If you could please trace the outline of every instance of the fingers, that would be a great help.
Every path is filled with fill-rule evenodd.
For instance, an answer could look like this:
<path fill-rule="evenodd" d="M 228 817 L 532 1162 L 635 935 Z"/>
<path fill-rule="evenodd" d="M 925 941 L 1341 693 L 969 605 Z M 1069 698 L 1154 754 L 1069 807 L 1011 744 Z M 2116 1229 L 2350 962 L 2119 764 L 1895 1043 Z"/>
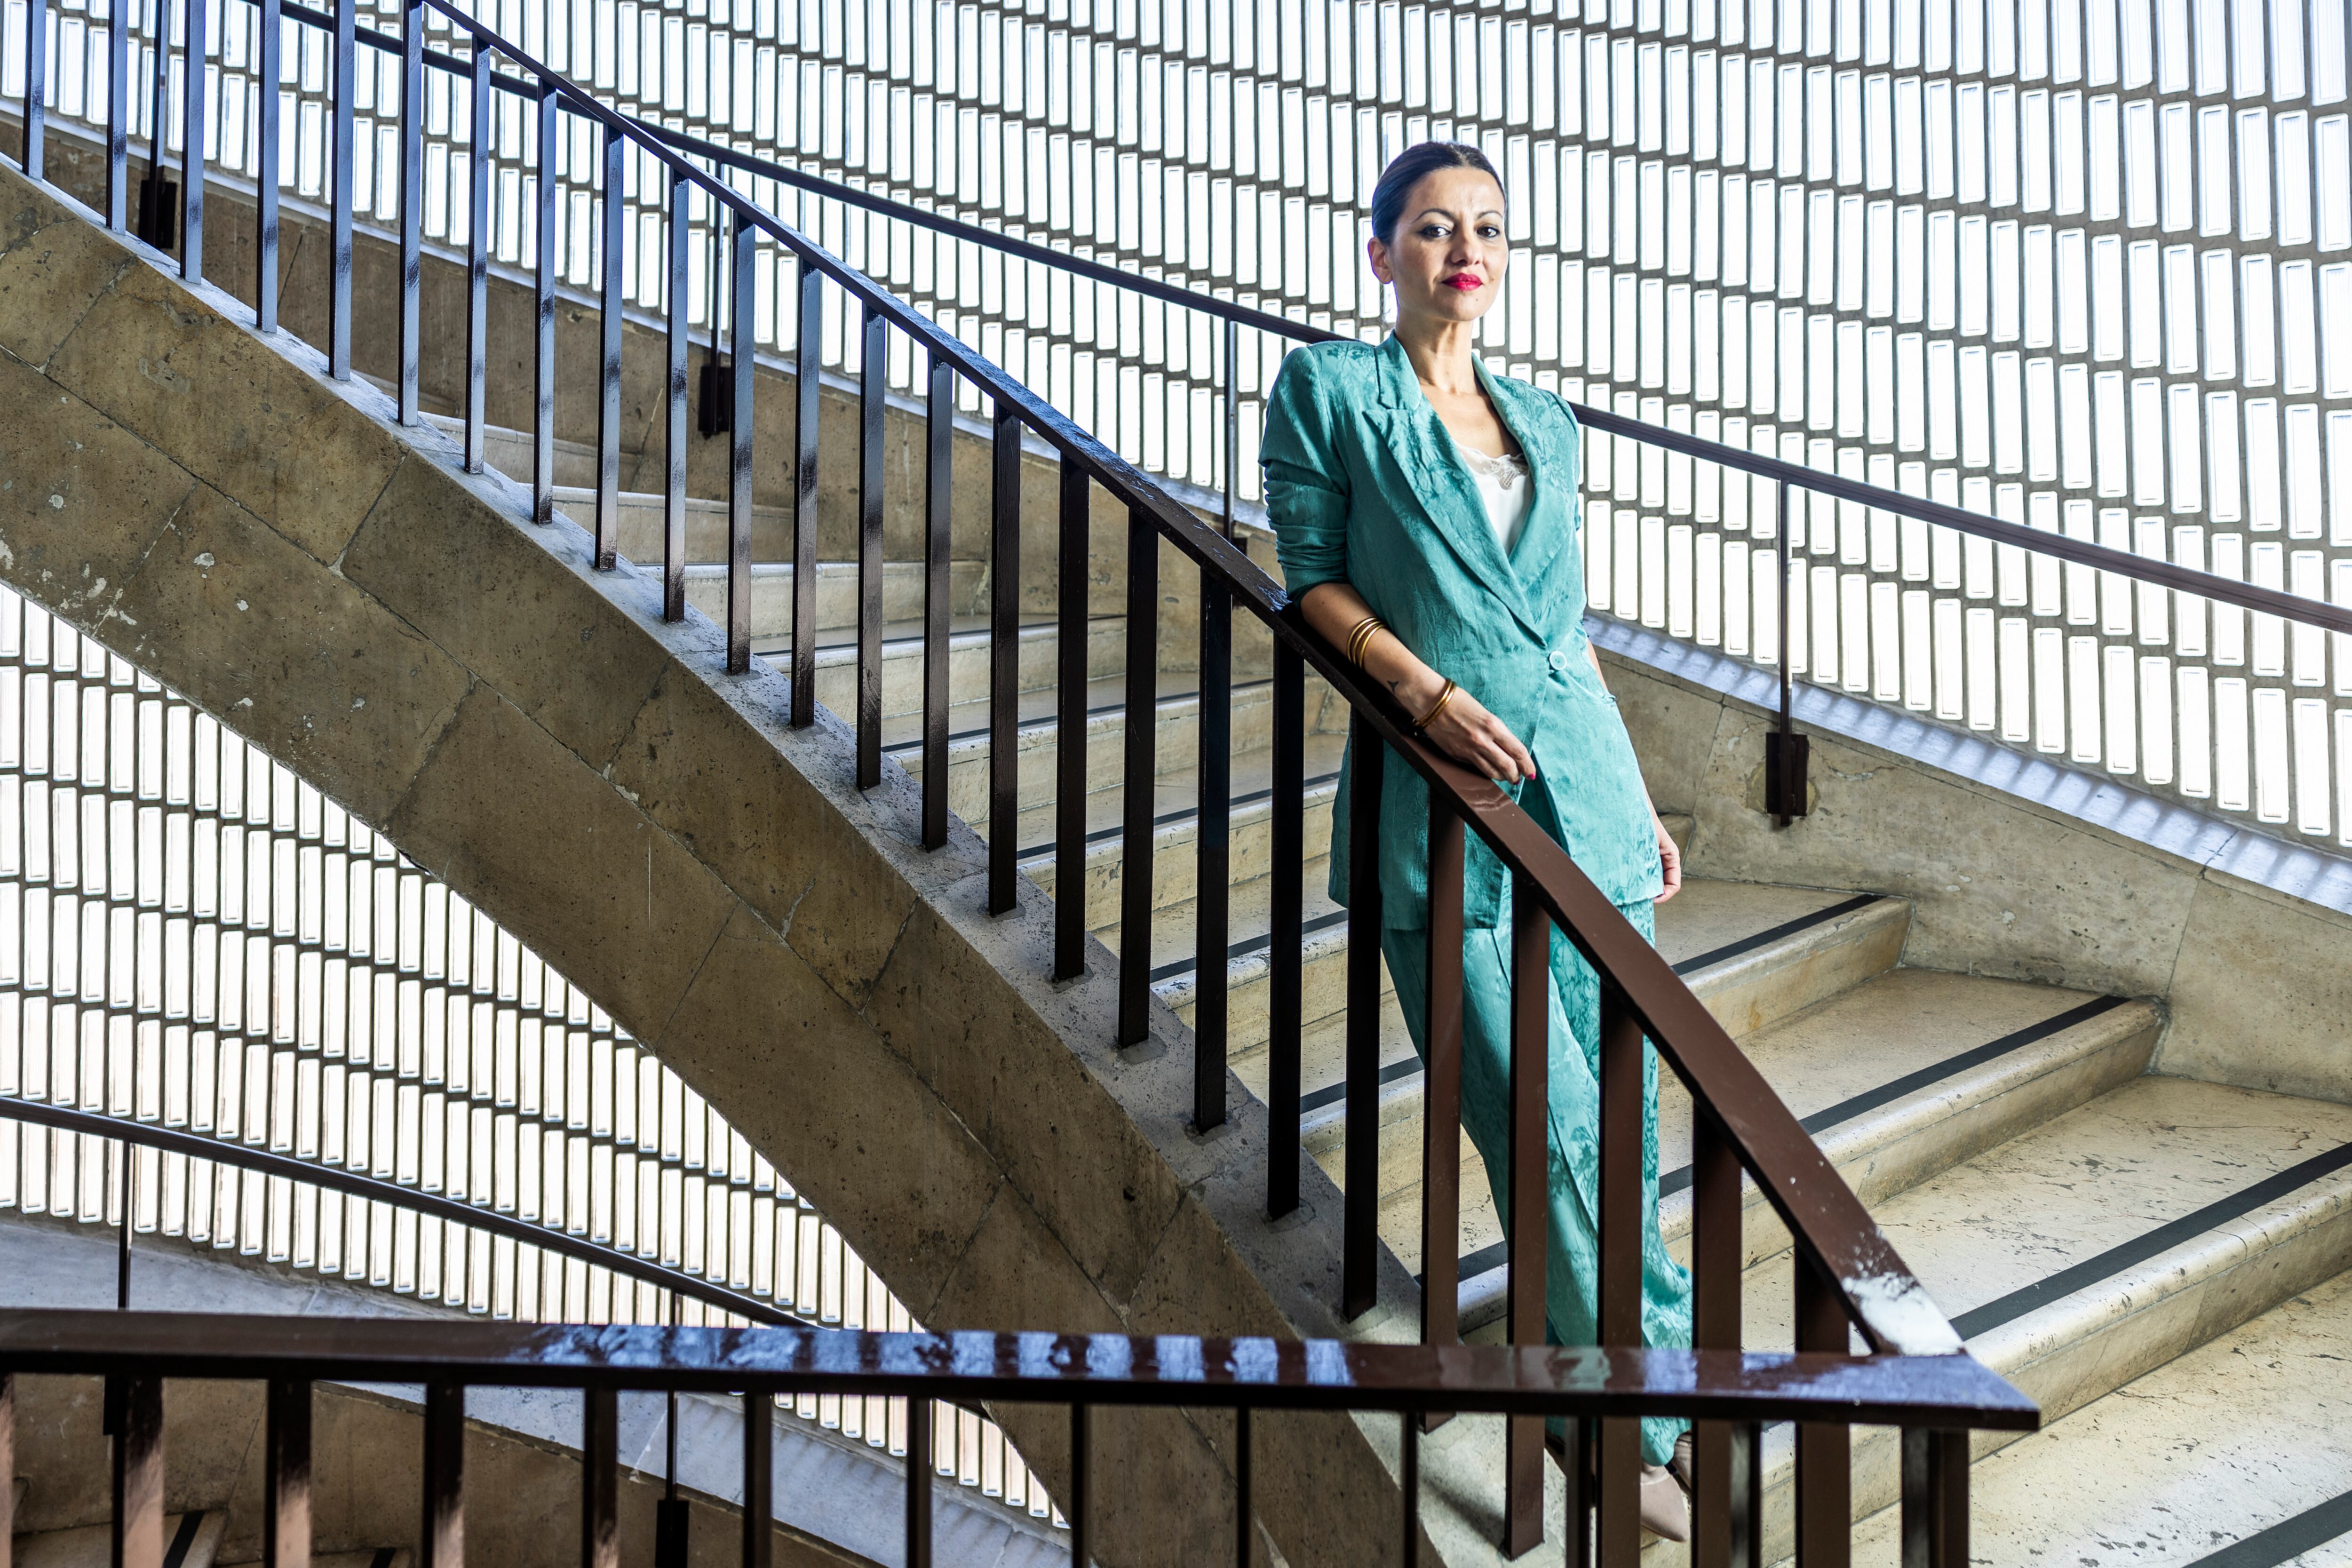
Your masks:
<path fill-rule="evenodd" d="M 1662 902 L 1672 897 L 1679 890 L 1683 881 L 1680 848 L 1665 829 L 1663 823 L 1657 823 L 1656 829 L 1661 867 L 1662 889 L 1655 901 Z"/>

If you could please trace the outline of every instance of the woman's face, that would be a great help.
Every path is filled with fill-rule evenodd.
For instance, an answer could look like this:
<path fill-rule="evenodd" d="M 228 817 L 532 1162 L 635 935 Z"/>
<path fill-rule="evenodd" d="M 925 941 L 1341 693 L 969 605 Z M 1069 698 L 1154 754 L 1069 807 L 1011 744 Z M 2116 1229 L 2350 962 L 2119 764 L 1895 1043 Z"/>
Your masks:
<path fill-rule="evenodd" d="M 1497 299 L 1507 261 L 1503 191 L 1492 175 L 1472 168 L 1454 167 L 1437 170 L 1421 179 L 1409 193 L 1397 230 L 1387 243 L 1376 237 L 1368 243 L 1369 259 L 1377 279 L 1394 287 L 1400 321 L 1419 318 L 1452 322 L 1473 321 L 1485 314 Z"/>

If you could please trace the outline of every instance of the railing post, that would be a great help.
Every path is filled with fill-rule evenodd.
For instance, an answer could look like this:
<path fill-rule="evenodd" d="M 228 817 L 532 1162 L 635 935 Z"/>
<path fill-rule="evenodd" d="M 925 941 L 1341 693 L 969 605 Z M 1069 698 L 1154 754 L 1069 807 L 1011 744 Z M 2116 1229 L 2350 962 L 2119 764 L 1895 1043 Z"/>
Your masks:
<path fill-rule="evenodd" d="M 1052 980 L 1060 983 L 1085 973 L 1086 910 L 1086 816 L 1087 776 L 1088 578 L 1090 480 L 1077 458 L 1066 454 L 1061 458 L 1057 533 L 1055 850 L 1055 885 Z M 1140 788 L 1149 798 L 1150 781 L 1123 780 L 1129 792 Z M 1141 952 L 1148 967 L 1149 943 Z"/>
<path fill-rule="evenodd" d="M 1150 513 L 1140 508 L 1129 508 L 1128 527 L 1123 750 L 1121 776 L 1120 952 L 1118 1045 L 1139 1045 L 1148 1037 L 1150 988 L 1150 929 L 1154 905 L 1156 734 L 1160 565 L 1159 535 Z"/>
<path fill-rule="evenodd" d="M 1252 1411 L 1247 1405 L 1240 1405 L 1235 1408 L 1235 1431 L 1234 1469 L 1235 1480 L 1235 1568 L 1251 1568 L 1255 1526 Z"/>
<path fill-rule="evenodd" d="M 931 1418 L 934 1405 L 929 1398 L 918 1394 L 908 1396 L 904 1568 L 931 1568 L 933 1558 L 932 1458 Z"/>
<path fill-rule="evenodd" d="M 415 424 L 420 417 L 419 391 L 421 343 L 421 231 L 424 200 L 423 118 L 425 110 L 424 38 L 425 8 L 419 0 L 408 0 L 404 7 L 398 174 L 399 183 L 398 365 L 396 372 L 398 420 L 404 426 Z"/>
<path fill-rule="evenodd" d="M 1465 844 L 1464 821 L 1438 790 L 1430 791 L 1428 884 L 1427 1017 L 1424 1023 L 1423 1102 L 1424 1156 L 1422 1242 L 1423 1278 L 1422 1342 L 1427 1345 L 1450 1345 L 1459 1342 L 1461 1111 L 1465 940 L 1463 896 Z M 1426 1424 L 1432 1429 L 1446 1417 L 1433 1415 Z"/>
<path fill-rule="evenodd" d="M 1350 716 L 1348 905 L 1346 973 L 1343 1224 L 1343 1315 L 1353 1320 L 1371 1309 L 1377 1300 L 1381 954 L 1383 908 L 1377 854 L 1386 745 L 1361 710 Z"/>
<path fill-rule="evenodd" d="M 1792 638 L 1790 622 L 1790 574 L 1794 562 L 1790 541 L 1791 486 L 1785 479 L 1777 483 L 1777 532 L 1774 544 L 1778 569 L 1779 710 L 1776 728 L 1766 734 L 1766 810 L 1781 828 L 1790 826 L 1794 817 L 1807 815 L 1806 799 L 1809 739 L 1793 731 Z"/>
<path fill-rule="evenodd" d="M 130 7 L 119 0 L 110 5 L 107 29 L 108 69 L 107 73 L 106 222 L 109 230 L 119 232 L 124 228 L 129 200 L 128 159 L 129 120 L 128 97 Z"/>
<path fill-rule="evenodd" d="M 110 1390 L 115 1410 L 112 1515 L 112 1562 L 119 1568 L 162 1568 L 165 1545 L 163 1531 L 164 1458 L 161 1381 L 152 1375 L 110 1378 Z"/>
<path fill-rule="evenodd" d="M 1598 1339 L 1605 1346 L 1638 1347 L 1643 1343 L 1642 1321 L 1644 1081 L 1643 1034 L 1622 988 L 1605 978 L 1601 986 L 1599 1026 Z M 1639 1492 L 1640 1436 L 1636 1420 L 1615 1419 L 1601 1422 L 1599 1559 L 1605 1564 L 1631 1563 L 1640 1552 Z"/>
<path fill-rule="evenodd" d="M 733 379 L 730 431 L 726 612 L 726 669 L 739 675 L 749 670 L 751 608 L 751 543 L 754 517 L 753 450 L 756 311 L 744 307 L 756 296 L 756 230 L 738 218 L 732 226 L 731 297 L 737 303 L 731 318 L 730 369 Z"/>
<path fill-rule="evenodd" d="M 437 1379 L 425 1384 L 419 1568 L 462 1568 L 464 1554 L 464 1448 L 465 1388 L 462 1384 Z"/>
<path fill-rule="evenodd" d="M 208 0 L 185 0 L 183 108 L 181 274 L 186 281 L 200 281 L 203 276 L 204 201 L 205 184 L 207 89 L 205 62 L 209 25 Z M 159 122 L 156 141 L 160 151 L 162 138 Z"/>
<path fill-rule="evenodd" d="M 692 185 L 682 172 L 672 171 L 668 203 L 666 287 L 665 463 L 663 562 L 663 619 L 673 622 L 683 619 L 686 612 L 687 488 L 689 447 L 688 376 L 691 331 L 688 295 L 688 274 Z"/>
<path fill-rule="evenodd" d="M 1902 1433 L 1902 1568 L 1966 1568 L 1969 1561 L 1969 1476 L 1970 1440 L 1968 1431 L 1906 1428 Z"/>
<path fill-rule="evenodd" d="M 926 406 L 925 517 L 924 689 L 922 731 L 922 845 L 927 849 L 939 849 L 947 843 L 949 813 L 948 761 L 949 713 L 953 702 L 951 669 L 951 589 L 954 370 L 944 358 L 934 357 L 929 369 Z"/>
<path fill-rule="evenodd" d="M 161 249 L 171 249 L 174 240 L 173 219 L 163 163 L 166 142 L 164 130 L 168 108 L 169 0 L 152 0 L 153 25 L 153 55 L 149 84 L 151 146 L 148 174 L 140 185 L 135 230 L 141 239 Z M 132 0 L 124 0 L 118 9 L 127 14 Z"/>
<path fill-rule="evenodd" d="M 742 1394 L 743 1458 L 741 1568 L 772 1568 L 773 1558 L 773 1454 L 774 1397 L 769 1390 L 752 1388 Z"/>
<path fill-rule="evenodd" d="M 599 374 L 597 484 L 594 523 L 594 560 L 597 570 L 614 570 L 617 558 L 624 310 L 625 250 L 624 159 L 626 144 L 621 131 L 609 126 L 604 129 L 601 164 L 601 207 L 599 213 Z"/>
<path fill-rule="evenodd" d="M 1267 1019 L 1269 1134 L 1268 1138 L 1267 1215 L 1274 1219 L 1295 1211 L 1299 1205 L 1300 1119 L 1303 996 L 1304 737 L 1304 657 L 1285 637 L 1276 635 L 1272 669 L 1272 761 L 1270 801 L 1270 937 Z"/>
<path fill-rule="evenodd" d="M 992 529 L 990 635 L 987 913 L 1006 913 L 1017 906 L 1018 804 L 1018 665 L 1022 424 L 1012 401 L 999 398 L 994 406 L 992 456 Z"/>
<path fill-rule="evenodd" d="M 887 372 L 887 323 L 879 311 L 867 304 L 861 317 L 857 482 L 858 486 L 857 580 L 858 585 L 856 747 L 856 777 L 858 789 L 874 789 L 880 782 L 882 713 L 882 638 L 884 573 L 884 422 Z M 754 313 L 739 310 L 739 322 Z M 738 291 L 739 301 L 750 299 L 748 291 Z"/>
<path fill-rule="evenodd" d="M 1091 1563 L 1090 1454 L 1089 1407 L 1083 1403 L 1073 1403 L 1070 1413 L 1070 1494 L 1066 1514 L 1070 1532 L 1070 1562 L 1073 1568 L 1088 1568 Z"/>
<path fill-rule="evenodd" d="M 1232 742 L 1232 602 L 1223 584 L 1205 570 L 1201 573 L 1197 746 L 1194 1129 L 1204 1133 L 1225 1121 L 1230 1010 L 1231 789 Z"/>
<path fill-rule="evenodd" d="M 1550 921 L 1532 879 L 1514 873 L 1508 1111 L 1507 1342 L 1540 1346 L 1547 1342 L 1547 1232 L 1549 1210 L 1548 1068 L 1550 1007 L 1549 960 Z M 1523 1415 L 1507 1421 L 1504 1554 L 1517 1557 L 1541 1542 L 1543 1535 L 1543 1420 Z M 1571 1473 L 1584 1461 L 1578 1446 L 1570 1446 Z"/>
<path fill-rule="evenodd" d="M 1742 1343 L 1741 1280 L 1744 1263 L 1742 1172 L 1735 1147 L 1704 1110 L 1695 1110 L 1693 1131 L 1693 1344 L 1699 1350 L 1738 1351 Z M 1760 1431 L 1751 1424 L 1699 1421 L 1694 1426 L 1693 1568 L 1761 1568 Z"/>
<path fill-rule="evenodd" d="M 818 449 L 821 398 L 820 374 L 824 294 L 823 275 L 812 259 L 800 262 L 794 348 L 795 441 L 793 527 L 793 603 L 790 693 L 792 727 L 805 728 L 814 723 L 815 642 L 817 603 Z M 738 410 L 732 419 L 741 423 L 747 415 Z"/>
<path fill-rule="evenodd" d="M 582 1568 L 620 1568 L 617 1513 L 618 1476 L 617 1457 L 617 1393 L 613 1387 L 605 1386 L 583 1389 L 582 1520 Z"/>
<path fill-rule="evenodd" d="M 1823 1423 L 1799 1423 L 1796 1428 L 1796 1568 L 1847 1568 L 1851 1556 L 1852 1497 L 1850 1430 L 1845 1426 Z M 1843 1354 L 1850 1351 L 1850 1331 L 1839 1290 L 1812 1260 L 1800 1253 L 1795 1265 L 1795 1350 Z"/>
<path fill-rule="evenodd" d="M 478 38 L 474 40 L 469 72 L 468 226 L 467 288 L 467 351 L 464 441 L 464 466 L 469 473 L 482 473 L 486 468 L 487 362 L 488 321 L 488 278 L 489 217 L 491 53 Z"/>
<path fill-rule="evenodd" d="M 534 520 L 541 524 L 552 522 L 554 513 L 556 376 L 554 345 L 555 294 L 557 262 L 554 219 L 557 182 L 557 128 L 561 96 L 542 81 L 535 114 L 537 169 L 533 192 L 535 250 L 533 341 L 534 385 L 533 465 Z"/>
<path fill-rule="evenodd" d="M 279 166 L 283 26 L 282 0 L 260 0 L 259 39 L 257 75 L 259 90 L 257 121 L 256 321 L 257 331 L 268 335 L 278 330 L 279 292 L 278 260 L 280 222 Z M 36 13 L 45 0 L 34 0 Z"/>
<path fill-rule="evenodd" d="M 46 142 L 47 0 L 28 0 L 26 28 L 26 47 L 22 161 L 26 176 L 37 182 L 45 179 L 45 145 Z M 278 0 L 265 0 L 265 4 L 273 9 Z"/>
<path fill-rule="evenodd" d="M 354 109 L 356 62 L 356 0 L 334 0 L 332 53 L 333 91 L 331 148 L 331 314 L 328 354 L 331 379 L 348 382 L 352 371 L 352 267 L 355 188 L 354 180 Z M 542 240 L 542 246 L 551 246 L 551 236 Z"/>
<path fill-rule="evenodd" d="M 305 1379 L 274 1379 L 268 1386 L 264 1517 L 264 1568 L 310 1568 L 312 1538 L 311 1475 L 312 1384 Z"/>

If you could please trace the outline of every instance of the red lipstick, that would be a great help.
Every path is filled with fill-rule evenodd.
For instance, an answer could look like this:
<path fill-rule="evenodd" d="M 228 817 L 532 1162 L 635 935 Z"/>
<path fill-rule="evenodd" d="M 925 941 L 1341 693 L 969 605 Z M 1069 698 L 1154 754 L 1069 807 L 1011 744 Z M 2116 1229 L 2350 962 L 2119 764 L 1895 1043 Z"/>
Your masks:
<path fill-rule="evenodd" d="M 1445 285 L 1465 292 L 1471 291 L 1483 287 L 1483 279 L 1474 273 L 1465 271 L 1452 276 L 1444 280 Z"/>

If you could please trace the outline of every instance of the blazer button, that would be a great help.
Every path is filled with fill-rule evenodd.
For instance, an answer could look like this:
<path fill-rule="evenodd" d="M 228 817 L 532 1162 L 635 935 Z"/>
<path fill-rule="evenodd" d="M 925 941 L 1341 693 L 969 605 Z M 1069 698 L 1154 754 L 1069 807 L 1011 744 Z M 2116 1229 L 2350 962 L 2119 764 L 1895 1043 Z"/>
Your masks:
<path fill-rule="evenodd" d="M 1549 655 L 1549 665 L 1550 669 L 1556 672 L 1563 671 L 1570 666 L 1570 658 L 1567 652 L 1556 650 Z"/>

